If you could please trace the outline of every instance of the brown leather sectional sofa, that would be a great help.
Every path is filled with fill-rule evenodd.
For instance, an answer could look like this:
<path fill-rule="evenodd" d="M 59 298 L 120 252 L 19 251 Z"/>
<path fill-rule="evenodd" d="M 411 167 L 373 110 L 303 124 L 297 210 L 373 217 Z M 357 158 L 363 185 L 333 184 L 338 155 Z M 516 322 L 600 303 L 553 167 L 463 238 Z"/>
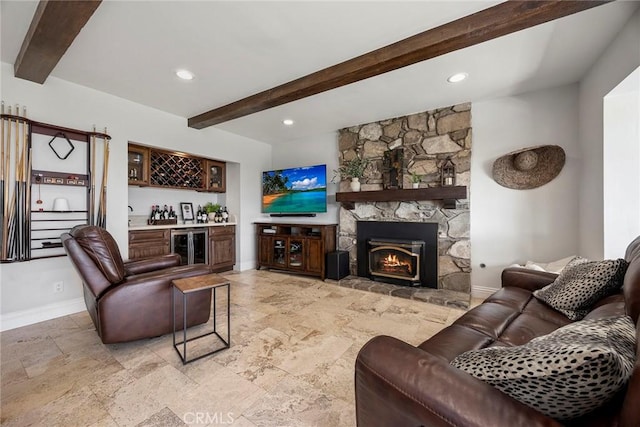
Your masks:
<path fill-rule="evenodd" d="M 357 422 L 360 427 L 391 426 L 506 426 L 558 426 L 562 424 L 519 402 L 488 384 L 450 365 L 450 361 L 465 351 L 497 345 L 518 346 L 570 323 L 569 319 L 532 296 L 533 291 L 551 283 L 558 275 L 542 272 L 508 267 L 502 274 L 502 288 L 478 306 L 466 313 L 454 323 L 417 347 L 388 336 L 375 337 L 362 348 L 357 358 L 355 380 Z M 640 342 L 640 236 L 629 245 L 625 258 L 629 263 L 621 293 L 601 299 L 593 308 L 585 319 L 595 319 L 628 314 L 636 325 L 636 340 Z M 640 345 L 636 343 L 636 363 L 628 386 L 611 401 L 588 415 L 571 421 L 568 425 L 636 427 L 640 426 Z"/>
<path fill-rule="evenodd" d="M 202 275 L 210 273 L 210 266 L 202 264 L 180 266 L 180 256 L 176 254 L 166 255 L 161 257 L 134 261 L 123 261 L 116 243 L 110 234 L 104 229 L 94 226 L 83 225 L 75 227 L 61 236 L 62 243 L 72 263 L 82 279 L 85 303 L 99 335 L 103 343 L 113 343 L 124 342 L 163 335 L 172 332 L 171 304 L 172 280 Z M 206 322 L 209 318 L 211 306 L 211 294 L 209 290 L 188 295 L 187 302 L 187 324 L 190 326 Z M 176 329 L 182 328 L 182 298 L 176 298 Z"/>

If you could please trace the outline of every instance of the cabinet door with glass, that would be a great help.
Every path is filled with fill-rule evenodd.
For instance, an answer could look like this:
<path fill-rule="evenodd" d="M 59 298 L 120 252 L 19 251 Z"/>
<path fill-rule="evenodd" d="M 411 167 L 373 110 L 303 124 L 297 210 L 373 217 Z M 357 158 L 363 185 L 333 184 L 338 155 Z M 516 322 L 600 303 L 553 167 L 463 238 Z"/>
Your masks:
<path fill-rule="evenodd" d="M 207 191 L 213 192 L 226 193 L 226 164 L 223 162 L 215 161 L 211 160 L 207 160 L 206 164 L 207 170 L 207 186 L 206 184 Z"/>
<path fill-rule="evenodd" d="M 304 247 L 305 239 L 293 238 L 293 237 L 288 239 L 288 267 L 294 269 L 304 269 L 304 257 L 305 259 Z"/>
<path fill-rule="evenodd" d="M 281 238 L 275 238 L 272 240 L 273 244 L 273 249 L 272 253 L 273 257 L 271 264 L 276 267 L 280 266 L 281 267 L 286 267 L 287 263 L 287 239 Z"/>
<path fill-rule="evenodd" d="M 191 234 L 192 242 L 193 264 L 209 264 L 208 253 L 208 238 L 206 229 L 198 232 L 194 232 Z"/>
<path fill-rule="evenodd" d="M 144 186 L 149 185 L 149 148 L 130 144 L 128 146 L 128 185 L 135 185 Z"/>

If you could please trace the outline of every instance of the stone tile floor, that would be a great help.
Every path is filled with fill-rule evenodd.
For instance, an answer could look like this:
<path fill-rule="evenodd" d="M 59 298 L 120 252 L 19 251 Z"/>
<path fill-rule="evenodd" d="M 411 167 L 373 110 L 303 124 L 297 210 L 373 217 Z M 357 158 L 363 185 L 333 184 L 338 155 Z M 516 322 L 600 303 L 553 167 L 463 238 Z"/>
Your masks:
<path fill-rule="evenodd" d="M 1 333 L 1 426 L 218 426 L 355 426 L 354 387 L 354 363 L 358 350 L 373 336 L 387 334 L 417 345 L 451 323 L 465 311 L 460 309 L 339 286 L 334 282 L 265 271 L 251 271 L 225 274 L 231 281 L 231 348 L 184 366 L 173 348 L 171 335 L 130 343 L 106 345 L 101 343 L 86 311 Z"/>

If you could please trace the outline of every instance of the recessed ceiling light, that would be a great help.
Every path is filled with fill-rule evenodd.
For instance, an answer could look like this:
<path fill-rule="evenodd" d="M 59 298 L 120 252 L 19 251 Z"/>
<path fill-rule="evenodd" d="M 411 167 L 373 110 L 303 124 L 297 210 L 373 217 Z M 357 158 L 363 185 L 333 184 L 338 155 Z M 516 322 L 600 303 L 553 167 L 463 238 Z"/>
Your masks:
<path fill-rule="evenodd" d="M 468 77 L 468 74 L 466 73 L 456 73 L 448 78 L 447 81 L 451 83 L 456 83 L 460 82 L 464 80 Z"/>
<path fill-rule="evenodd" d="M 182 69 L 177 71 L 176 70 L 176 74 L 180 79 L 187 80 L 192 80 L 194 77 L 193 73 L 187 70 Z"/>
<path fill-rule="evenodd" d="M 294 124 L 294 120 L 290 119 L 284 119 L 283 122 L 284 125 L 288 126 L 292 126 Z"/>

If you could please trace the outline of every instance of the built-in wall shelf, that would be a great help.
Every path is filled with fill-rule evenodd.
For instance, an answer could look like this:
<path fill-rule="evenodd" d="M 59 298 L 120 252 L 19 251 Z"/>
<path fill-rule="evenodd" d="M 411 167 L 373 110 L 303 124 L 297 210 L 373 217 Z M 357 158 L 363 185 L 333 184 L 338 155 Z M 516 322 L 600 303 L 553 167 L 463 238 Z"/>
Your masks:
<path fill-rule="evenodd" d="M 404 201 L 443 200 L 445 208 L 455 208 L 455 201 L 458 199 L 467 199 L 467 186 L 451 186 L 449 187 L 438 187 L 411 189 L 383 190 L 373 191 L 347 192 L 340 192 L 336 193 L 336 201 L 341 203 L 344 208 L 350 210 L 354 209 L 356 203 Z"/>

